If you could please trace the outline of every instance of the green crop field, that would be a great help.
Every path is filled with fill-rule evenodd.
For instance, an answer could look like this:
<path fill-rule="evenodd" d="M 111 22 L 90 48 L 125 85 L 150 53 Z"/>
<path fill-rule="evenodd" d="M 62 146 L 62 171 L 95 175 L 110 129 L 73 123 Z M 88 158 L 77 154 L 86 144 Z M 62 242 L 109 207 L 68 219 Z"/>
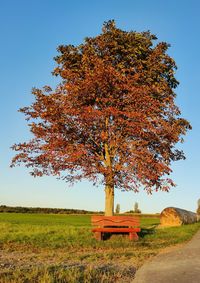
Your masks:
<path fill-rule="evenodd" d="M 159 223 L 159 216 L 141 216 L 141 229 L 139 241 L 131 241 L 126 237 L 122 235 L 114 235 L 108 240 L 99 242 L 94 239 L 91 232 L 90 215 L 31 214 L 9 213 L 0 213 L 0 222 L 0 282 L 67 282 L 71 283 L 80 282 L 131 282 L 134 276 L 135 270 L 143 264 L 150 257 L 157 254 L 160 250 L 189 240 L 200 227 L 199 223 L 179 227 L 160 229 L 155 229 Z"/>

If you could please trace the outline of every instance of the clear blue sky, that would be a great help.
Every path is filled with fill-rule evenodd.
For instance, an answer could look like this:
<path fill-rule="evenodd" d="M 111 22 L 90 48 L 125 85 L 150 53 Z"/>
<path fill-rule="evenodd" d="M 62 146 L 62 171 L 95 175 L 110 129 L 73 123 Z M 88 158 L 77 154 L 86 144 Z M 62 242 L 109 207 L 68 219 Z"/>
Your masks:
<path fill-rule="evenodd" d="M 175 60 L 178 66 L 177 77 L 180 82 L 177 92 L 177 103 L 182 111 L 182 116 L 191 122 L 193 130 L 189 132 L 181 148 L 185 151 L 187 159 L 173 164 L 173 172 L 172 177 L 178 186 L 167 193 L 155 193 L 151 197 L 142 191 L 138 194 L 116 191 L 115 204 L 120 203 L 122 211 L 131 210 L 135 201 L 139 203 L 140 209 L 144 212 L 159 212 L 167 206 L 175 206 L 194 211 L 197 205 L 197 201 L 200 197 L 200 186 L 199 182 L 200 168 L 200 148 L 199 144 L 200 136 L 200 60 L 199 56 L 200 36 L 199 32 L 200 28 L 200 0 L 170 0 L 166 1 L 158 0 L 142 0 L 138 1 L 130 0 L 36 0 L 29 1 L 21 0 L 10 0 L 6 1 L 0 0 L 0 77 L 1 81 L 0 86 L 1 101 L 0 122 L 1 133 L 0 146 L 0 204 L 10 205 L 73 208 L 93 210 L 104 210 L 104 192 L 102 187 L 94 188 L 89 182 L 82 182 L 70 188 L 67 183 L 57 180 L 53 177 L 34 178 L 30 176 L 27 169 L 22 167 L 14 168 L 9 168 L 11 158 L 14 154 L 9 147 L 14 143 L 28 140 L 30 136 L 23 114 L 16 111 L 21 107 L 29 105 L 32 99 L 31 94 L 31 88 L 46 85 L 55 86 L 58 80 L 51 76 L 51 72 L 55 65 L 53 59 L 57 54 L 56 49 L 59 44 L 80 44 L 86 36 L 94 36 L 100 33 L 103 22 L 110 19 L 115 19 L 118 27 L 125 30 L 132 30 L 141 31 L 148 30 L 157 35 L 159 41 L 165 41 L 171 44 L 169 53 Z"/>

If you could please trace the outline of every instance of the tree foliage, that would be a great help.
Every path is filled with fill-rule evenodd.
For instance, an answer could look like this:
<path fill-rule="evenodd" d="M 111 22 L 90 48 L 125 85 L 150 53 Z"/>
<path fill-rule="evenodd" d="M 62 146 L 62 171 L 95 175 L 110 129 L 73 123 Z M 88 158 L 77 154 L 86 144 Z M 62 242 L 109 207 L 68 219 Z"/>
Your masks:
<path fill-rule="evenodd" d="M 33 138 L 30 141 L 13 145 L 13 149 L 19 153 L 13 158 L 12 166 L 23 163 L 30 169 L 33 176 L 54 175 L 72 183 L 85 178 L 93 182 L 105 184 L 121 189 L 138 191 L 141 186 L 151 193 L 154 189 L 168 191 L 174 184 L 168 176 L 171 172 L 171 161 L 184 159 L 184 153 L 176 148 L 176 144 L 183 141 L 182 137 L 191 126 L 188 121 L 181 117 L 180 109 L 174 104 L 176 95 L 174 91 L 178 84 L 174 75 L 176 68 L 175 62 L 167 53 L 169 45 L 164 42 L 156 43 L 157 37 L 149 32 L 124 31 L 116 27 L 114 21 L 109 21 L 104 23 L 101 34 L 93 38 L 89 37 L 81 44 L 77 46 L 69 45 L 62 45 L 58 47 L 59 54 L 55 59 L 57 66 L 53 72 L 55 76 L 60 76 L 61 82 L 54 91 L 48 85 L 42 89 L 33 88 L 32 92 L 36 100 L 30 105 L 19 110 L 26 115 Z"/>

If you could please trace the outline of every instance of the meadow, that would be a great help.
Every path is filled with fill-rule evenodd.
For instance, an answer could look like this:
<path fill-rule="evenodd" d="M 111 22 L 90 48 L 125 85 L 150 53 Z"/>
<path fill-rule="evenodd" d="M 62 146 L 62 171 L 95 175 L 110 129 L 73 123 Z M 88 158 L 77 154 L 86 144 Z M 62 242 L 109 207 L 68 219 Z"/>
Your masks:
<path fill-rule="evenodd" d="M 161 251 L 178 244 L 182 244 L 190 239 L 200 227 L 200 223 L 178 227 L 160 229 L 156 229 L 159 223 L 159 215 L 141 215 L 141 230 L 138 241 L 131 241 L 126 237 L 122 235 L 114 235 L 108 240 L 99 242 L 94 239 L 91 232 L 90 215 L 38 214 L 4 213 L 0 213 L 0 282 L 43 282 L 47 283 L 52 282 L 67 282 L 71 283 L 80 282 L 131 282 L 137 269 L 148 259 Z"/>

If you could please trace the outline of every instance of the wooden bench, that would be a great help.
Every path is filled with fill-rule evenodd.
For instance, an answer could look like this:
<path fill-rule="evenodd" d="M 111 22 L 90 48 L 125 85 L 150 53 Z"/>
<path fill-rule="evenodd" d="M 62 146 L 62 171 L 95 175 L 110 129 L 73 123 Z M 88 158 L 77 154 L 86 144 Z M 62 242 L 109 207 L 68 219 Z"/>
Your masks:
<path fill-rule="evenodd" d="M 129 239 L 132 240 L 137 240 L 138 238 L 137 232 L 140 232 L 141 229 L 139 227 L 140 225 L 139 218 L 131 216 L 109 216 L 93 215 L 91 218 L 91 222 L 93 226 L 97 226 L 91 229 L 93 233 L 94 231 L 94 235 L 97 240 L 102 240 L 105 233 L 128 233 L 129 235 Z"/>

